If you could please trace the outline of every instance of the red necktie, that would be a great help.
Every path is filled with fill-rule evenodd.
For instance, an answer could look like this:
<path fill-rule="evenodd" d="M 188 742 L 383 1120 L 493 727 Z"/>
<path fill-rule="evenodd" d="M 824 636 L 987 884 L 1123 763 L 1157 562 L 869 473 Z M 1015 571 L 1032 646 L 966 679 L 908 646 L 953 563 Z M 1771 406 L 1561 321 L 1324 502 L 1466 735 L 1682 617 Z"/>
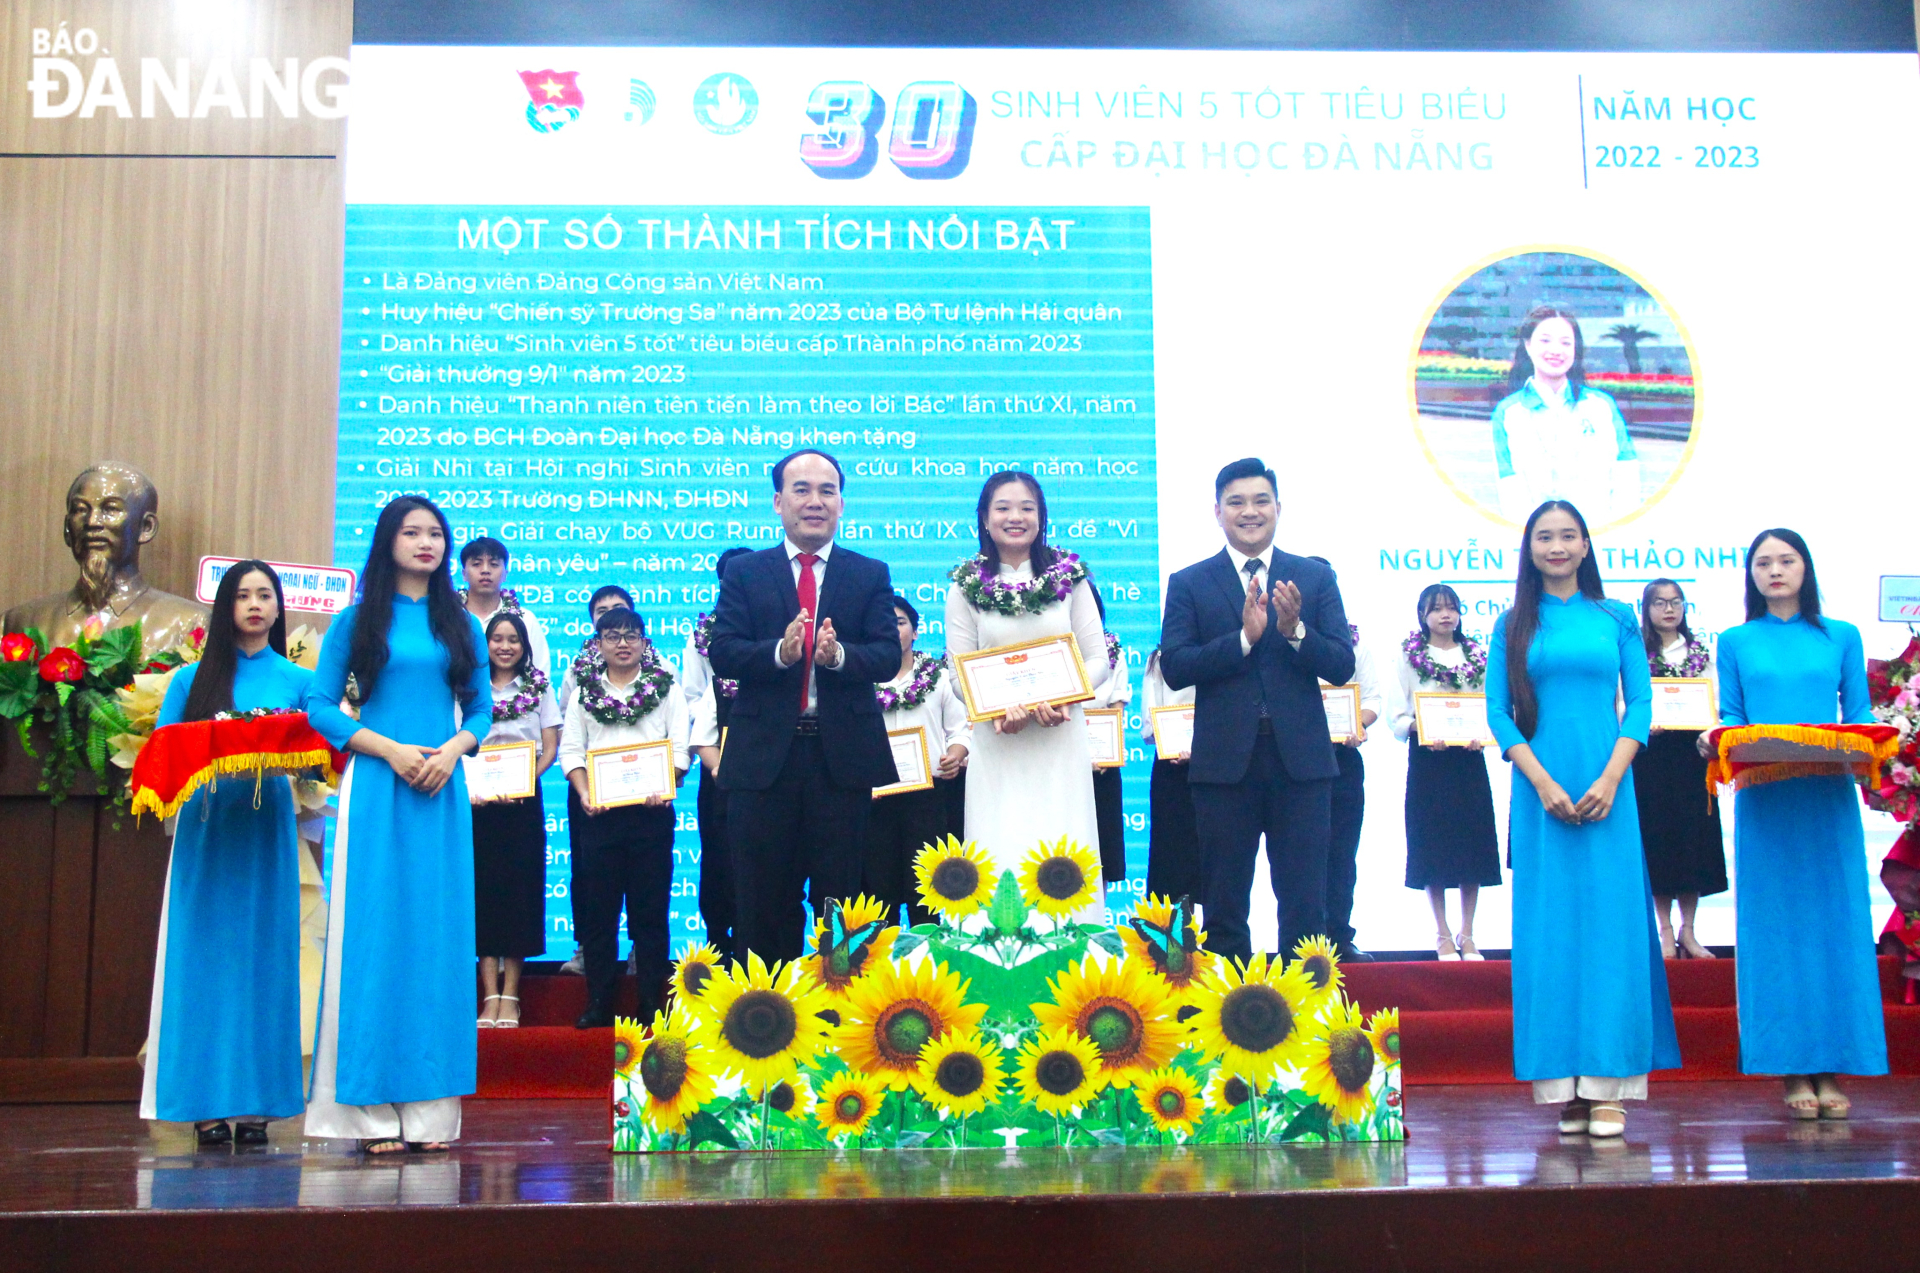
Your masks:
<path fill-rule="evenodd" d="M 801 665 L 803 674 L 800 692 L 800 710 L 804 715 L 807 705 L 809 684 L 811 676 L 814 647 L 814 637 L 817 624 L 817 588 L 813 567 L 820 557 L 810 553 L 799 553 L 796 558 L 800 566 L 799 578 L 797 585 L 799 605 L 809 616 L 804 632 Z"/>

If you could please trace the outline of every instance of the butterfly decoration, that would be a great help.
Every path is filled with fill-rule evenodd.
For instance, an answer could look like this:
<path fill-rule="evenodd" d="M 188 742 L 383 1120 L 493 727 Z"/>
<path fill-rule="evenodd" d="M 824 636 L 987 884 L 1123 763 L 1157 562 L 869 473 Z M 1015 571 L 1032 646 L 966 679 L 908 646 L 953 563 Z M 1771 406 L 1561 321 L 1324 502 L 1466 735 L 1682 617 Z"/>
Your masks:
<path fill-rule="evenodd" d="M 1182 895 L 1174 904 L 1166 925 L 1162 926 L 1135 916 L 1129 918 L 1129 924 L 1146 944 L 1155 961 L 1171 977 L 1179 977 L 1192 972 L 1199 950 L 1199 934 L 1193 922 L 1192 903 L 1189 895 Z"/>
<path fill-rule="evenodd" d="M 836 899 L 830 903 L 826 927 L 818 952 L 823 967 L 837 979 L 849 979 L 859 975 L 875 939 L 886 925 L 884 918 L 872 920 L 849 931 L 843 911 L 843 903 Z"/>

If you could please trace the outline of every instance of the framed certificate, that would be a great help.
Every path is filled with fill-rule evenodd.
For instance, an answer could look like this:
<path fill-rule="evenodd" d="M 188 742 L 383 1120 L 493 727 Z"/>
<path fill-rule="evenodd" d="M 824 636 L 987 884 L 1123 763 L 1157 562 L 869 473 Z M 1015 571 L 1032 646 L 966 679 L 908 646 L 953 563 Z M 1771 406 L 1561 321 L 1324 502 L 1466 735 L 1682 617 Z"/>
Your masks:
<path fill-rule="evenodd" d="M 1153 708 L 1151 713 L 1157 753 L 1159 759 L 1176 760 L 1191 755 L 1194 730 L 1194 707 L 1191 703 Z"/>
<path fill-rule="evenodd" d="M 538 745 L 530 741 L 481 746 L 477 753 L 462 757 L 469 796 L 485 799 L 523 799 L 533 796 L 537 789 L 535 775 L 538 758 Z"/>
<path fill-rule="evenodd" d="M 1652 726 L 1671 730 L 1706 730 L 1715 728 L 1719 723 L 1714 682 L 1709 678 L 1653 678 L 1652 683 Z"/>
<path fill-rule="evenodd" d="M 1360 718 L 1361 688 L 1356 682 L 1337 686 L 1323 684 L 1320 688 L 1331 742 L 1342 743 L 1359 736 L 1362 727 Z"/>
<path fill-rule="evenodd" d="M 605 808 L 633 805 L 653 796 L 674 796 L 675 757 L 671 740 L 663 739 L 658 741 L 589 751 L 585 756 L 589 802 Z"/>
<path fill-rule="evenodd" d="M 933 785 L 933 772 L 929 741 L 924 727 L 917 726 L 888 732 L 888 737 L 898 778 L 895 783 L 873 789 L 873 798 L 877 799 L 899 794 L 930 789 Z"/>
<path fill-rule="evenodd" d="M 1487 722 L 1485 694 L 1481 693 L 1417 692 L 1414 696 L 1415 722 L 1418 740 L 1423 746 L 1438 743 L 1450 746 L 1464 746 L 1474 742 L 1490 744 L 1495 742 Z"/>
<path fill-rule="evenodd" d="M 1124 712 L 1122 708 L 1090 709 L 1083 711 L 1093 766 L 1097 768 L 1115 768 L 1124 765 L 1126 757 L 1123 724 Z"/>
<path fill-rule="evenodd" d="M 955 656 L 956 669 L 971 721 L 978 722 L 1003 717 L 1010 707 L 1045 703 L 1056 707 L 1087 701 L 1094 698 L 1077 642 L 1070 633 L 1031 641 L 991 648 Z"/>

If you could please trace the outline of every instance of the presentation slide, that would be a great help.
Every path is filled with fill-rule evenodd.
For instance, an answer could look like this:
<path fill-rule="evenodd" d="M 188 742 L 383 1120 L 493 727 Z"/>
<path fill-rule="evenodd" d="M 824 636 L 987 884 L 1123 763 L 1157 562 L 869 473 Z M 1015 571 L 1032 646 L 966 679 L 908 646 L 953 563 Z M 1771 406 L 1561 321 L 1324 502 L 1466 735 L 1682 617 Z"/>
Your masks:
<path fill-rule="evenodd" d="M 1588 516 L 1608 593 L 1637 607 L 1650 579 L 1679 581 L 1703 639 L 1741 622 L 1745 546 L 1759 528 L 1787 524 L 1810 541 L 1830 613 L 1861 625 L 1870 658 L 1899 651 L 1906 629 L 1875 621 L 1879 575 L 1915 573 L 1900 477 L 1913 437 L 1911 393 L 1889 369 L 1920 341 L 1920 260 L 1910 222 L 1920 84 L 1912 54 L 1359 53 L 359 46 L 352 55 L 335 562 L 359 569 L 378 507 L 403 491 L 440 501 L 461 540 L 491 534 L 512 550 L 508 583 L 549 629 L 555 680 L 590 631 L 586 598 L 605 582 L 630 588 L 660 652 L 676 666 L 696 617 L 712 608 L 721 551 L 778 543 L 769 467 L 795 446 L 830 450 L 848 473 L 842 542 L 882 560 L 924 618 L 920 648 L 941 653 L 947 572 L 977 549 L 973 502 L 989 473 L 1019 467 L 1044 483 L 1054 542 L 1087 560 L 1135 689 L 1157 640 L 1165 576 L 1220 549 L 1211 478 L 1225 461 L 1257 454 L 1278 472 L 1281 548 L 1328 559 L 1389 700 L 1422 587 L 1451 584 L 1482 640 L 1512 595 L 1520 522 L 1545 493 L 1568 494 Z M 1380 720 L 1364 742 L 1367 806 L 1354 920 L 1362 948 L 1418 950 L 1433 940 L 1425 894 L 1405 888 L 1404 743 Z M 1546 306 L 1591 394 L 1574 430 L 1526 428 L 1539 400 L 1513 372 L 1523 321 Z M 1134 703 L 1125 771 L 1128 878 L 1108 898 L 1122 912 L 1144 891 L 1149 766 Z M 549 958 L 572 949 L 564 783 L 548 774 Z M 699 940 L 697 826 L 691 785 L 679 798 L 672 945 Z M 1477 940 L 1491 950 L 1509 944 L 1507 888 L 1482 890 Z M 1732 941 L 1732 894 L 1702 902 L 1701 940 Z M 1889 908 L 1876 874 L 1895 824 L 1867 814 L 1877 922 Z M 1487 757 L 1504 841 L 1508 764 Z"/>

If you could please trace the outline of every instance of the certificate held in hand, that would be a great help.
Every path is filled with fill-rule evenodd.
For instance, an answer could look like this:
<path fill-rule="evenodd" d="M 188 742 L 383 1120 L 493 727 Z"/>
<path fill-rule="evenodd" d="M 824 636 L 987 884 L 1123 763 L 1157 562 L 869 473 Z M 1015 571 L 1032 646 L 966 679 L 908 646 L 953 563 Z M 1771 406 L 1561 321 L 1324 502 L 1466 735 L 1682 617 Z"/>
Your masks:
<path fill-rule="evenodd" d="M 1473 743 L 1491 744 L 1495 741 L 1487 722 L 1486 697 L 1480 693 L 1419 692 L 1414 695 L 1415 719 L 1418 741 L 1423 745 L 1467 746 Z"/>
<path fill-rule="evenodd" d="M 1709 678 L 1652 678 L 1651 725 L 1662 729 L 1680 731 L 1712 730 L 1719 725 L 1714 682 Z"/>
<path fill-rule="evenodd" d="M 675 794 L 675 760 L 671 740 L 662 740 L 590 751 L 585 755 L 589 803 L 606 809 L 638 804 L 651 797 L 662 796 L 670 798 Z"/>
<path fill-rule="evenodd" d="M 1126 758 L 1123 723 L 1123 710 L 1118 708 L 1104 709 L 1086 709 L 1083 713 L 1088 735 L 1089 747 L 1092 763 L 1095 768 L 1115 768 L 1124 765 Z"/>
<path fill-rule="evenodd" d="M 1344 743 L 1359 736 L 1362 728 L 1360 717 L 1361 688 L 1356 682 L 1337 686 L 1324 684 L 1320 687 L 1329 730 L 1330 740 L 1335 743 Z"/>
<path fill-rule="evenodd" d="M 888 732 L 888 737 L 898 779 L 895 783 L 873 789 L 873 799 L 929 789 L 933 786 L 933 770 L 927 733 L 924 727 L 917 726 Z"/>
<path fill-rule="evenodd" d="M 482 746 L 477 753 L 462 757 L 469 798 L 495 800 L 530 798 L 536 791 L 537 745 L 531 741 Z"/>
<path fill-rule="evenodd" d="M 1070 633 L 1031 641 L 985 649 L 955 656 L 955 665 L 972 723 L 1003 717 L 1014 706 L 1029 707 L 1041 703 L 1060 707 L 1094 698 L 1077 643 Z"/>
<path fill-rule="evenodd" d="M 1194 706 L 1189 704 L 1154 707 L 1151 712 L 1157 758 L 1165 760 L 1179 760 L 1190 757 L 1194 738 Z"/>

